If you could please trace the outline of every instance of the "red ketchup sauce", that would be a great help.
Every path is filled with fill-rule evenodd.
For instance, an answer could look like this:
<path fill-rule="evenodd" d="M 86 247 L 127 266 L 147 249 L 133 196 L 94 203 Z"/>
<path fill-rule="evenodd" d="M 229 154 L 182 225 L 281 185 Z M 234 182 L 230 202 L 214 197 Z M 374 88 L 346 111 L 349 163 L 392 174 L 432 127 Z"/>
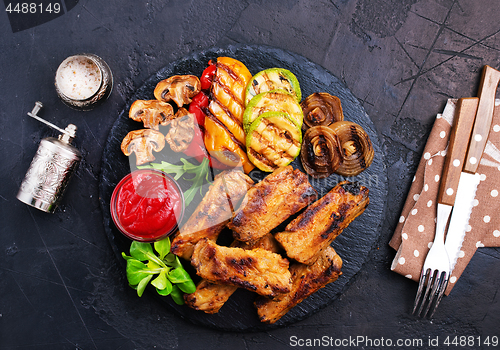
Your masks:
<path fill-rule="evenodd" d="M 182 219 L 184 209 L 183 196 L 178 184 L 168 175 L 160 171 L 148 169 L 135 171 L 123 178 L 114 190 L 111 201 L 111 212 L 115 224 L 125 235 L 134 240 L 146 242 L 156 241 L 168 236 L 176 230 L 178 224 Z"/>

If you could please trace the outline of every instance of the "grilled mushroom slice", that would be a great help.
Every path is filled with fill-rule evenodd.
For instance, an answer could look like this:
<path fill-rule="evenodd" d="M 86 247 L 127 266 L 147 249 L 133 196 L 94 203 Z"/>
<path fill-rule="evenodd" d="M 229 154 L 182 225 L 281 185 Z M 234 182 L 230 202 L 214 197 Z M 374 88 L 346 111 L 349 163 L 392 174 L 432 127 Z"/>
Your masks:
<path fill-rule="evenodd" d="M 193 97 L 201 91 L 201 85 L 199 79 L 193 75 L 175 75 L 161 81 L 157 84 L 154 91 L 154 95 L 157 100 L 168 102 L 173 100 L 177 105 L 179 107 L 191 103 Z"/>
<path fill-rule="evenodd" d="M 130 156 L 134 152 L 136 156 L 136 165 L 142 165 L 155 160 L 153 153 L 153 151 L 158 152 L 164 148 L 165 142 L 164 135 L 158 131 L 151 129 L 142 129 L 140 130 L 136 130 L 129 132 L 123 140 L 121 146 L 122 151 L 126 156 Z"/>
<path fill-rule="evenodd" d="M 134 120 L 139 122 L 143 122 L 145 128 L 159 130 L 159 125 L 167 125 L 174 117 L 173 107 L 168 103 L 163 101 L 155 100 L 136 100 L 131 106 L 129 110 L 129 117 Z"/>
<path fill-rule="evenodd" d="M 308 96 L 301 104 L 304 116 L 304 123 L 303 128 L 311 127 L 321 125 L 327 126 L 334 122 L 345 120 L 344 118 L 340 99 L 337 97 L 325 92 L 317 92 Z"/>
<path fill-rule="evenodd" d="M 184 108 L 180 108 L 171 123 L 171 127 L 168 133 L 165 137 L 165 139 L 168 143 L 174 152 L 181 152 L 187 149 L 192 141 L 194 136 L 194 114 L 190 113 Z"/>

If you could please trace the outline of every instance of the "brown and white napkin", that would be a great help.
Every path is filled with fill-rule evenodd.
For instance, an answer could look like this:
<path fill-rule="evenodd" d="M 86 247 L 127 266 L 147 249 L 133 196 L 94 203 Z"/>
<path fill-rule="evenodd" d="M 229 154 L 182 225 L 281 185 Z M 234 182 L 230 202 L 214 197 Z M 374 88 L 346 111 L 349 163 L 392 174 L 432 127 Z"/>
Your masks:
<path fill-rule="evenodd" d="M 436 222 L 437 195 L 455 112 L 457 99 L 450 99 L 447 104 L 442 114 L 437 115 L 436 119 L 426 145 L 398 223 L 389 245 L 397 251 L 391 267 L 392 270 L 413 280 L 418 282 L 424 261 L 434 239 Z M 449 294 L 477 249 L 481 247 L 500 247 L 500 100 L 496 100 L 492 126 L 484 153 L 477 171 L 481 176 L 481 180 L 478 186 L 469 223 L 459 257 L 450 278 L 446 294 Z"/>

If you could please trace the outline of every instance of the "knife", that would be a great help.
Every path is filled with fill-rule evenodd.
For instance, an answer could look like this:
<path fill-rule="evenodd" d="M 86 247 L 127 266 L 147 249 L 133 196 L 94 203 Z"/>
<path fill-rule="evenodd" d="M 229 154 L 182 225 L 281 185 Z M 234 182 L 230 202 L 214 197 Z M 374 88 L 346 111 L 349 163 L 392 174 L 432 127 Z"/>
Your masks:
<path fill-rule="evenodd" d="M 444 237 L 449 219 L 456 200 L 457 190 L 459 186 L 460 174 L 464 163 L 469 140 L 474 123 L 479 98 L 460 98 L 457 103 L 447 151 L 439 188 L 437 202 L 436 237 L 440 236 Z"/>
<path fill-rule="evenodd" d="M 476 173 L 481 158 L 484 151 L 491 126 L 492 121 L 496 91 L 500 80 L 500 71 L 486 65 L 483 69 L 481 80 L 478 92 L 479 99 L 473 128 L 468 146 L 464 163 L 459 178 L 455 201 L 446 238 L 445 245 L 450 261 L 451 272 L 455 267 L 466 232 L 467 227 L 472 209 L 475 195 L 480 179 L 480 175 Z"/>

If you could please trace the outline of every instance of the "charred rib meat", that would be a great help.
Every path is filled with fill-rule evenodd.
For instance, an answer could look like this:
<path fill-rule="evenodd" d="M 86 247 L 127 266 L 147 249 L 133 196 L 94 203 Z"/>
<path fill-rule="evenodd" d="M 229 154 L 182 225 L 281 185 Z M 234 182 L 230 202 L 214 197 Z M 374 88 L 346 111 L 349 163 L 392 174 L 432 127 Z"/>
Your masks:
<path fill-rule="evenodd" d="M 193 309 L 203 311 L 209 314 L 217 313 L 229 298 L 238 288 L 237 286 L 209 282 L 208 280 L 203 279 L 197 284 L 197 288 L 195 292 L 191 294 L 185 294 L 184 297 L 186 304 Z M 276 253 L 279 251 L 280 247 L 274 238 L 272 234 L 268 234 L 256 242 L 250 244 L 238 241 L 233 242 L 232 246 L 247 249 L 261 248 Z"/>
<path fill-rule="evenodd" d="M 308 265 L 297 263 L 293 263 L 290 267 L 292 278 L 292 287 L 290 292 L 278 296 L 273 299 L 258 297 L 255 303 L 260 321 L 271 324 L 276 322 L 292 308 L 312 294 L 329 283 L 336 281 L 341 272 L 342 262 L 341 258 L 337 255 L 333 248 L 328 246 L 319 257 L 314 264 Z"/>
<path fill-rule="evenodd" d="M 364 211 L 369 202 L 369 192 L 368 188 L 352 182 L 344 181 L 335 186 L 333 189 L 320 199 L 311 205 L 295 219 L 288 224 L 284 232 L 277 233 L 275 237 L 285 250 L 288 257 L 305 264 L 310 264 L 314 263 L 320 253 L 358 216 Z"/>
<path fill-rule="evenodd" d="M 205 237 L 196 244 L 191 260 L 191 264 L 195 267 L 198 275 L 207 280 L 216 283 L 228 284 L 255 292 L 261 295 L 273 297 L 281 293 L 286 293 L 290 291 L 291 283 L 291 279 L 288 260 L 283 258 L 278 254 L 259 248 L 251 250 L 245 250 L 241 248 L 220 246 Z"/>
<path fill-rule="evenodd" d="M 309 182 L 306 175 L 299 170 L 295 170 L 290 166 L 286 166 L 275 171 L 260 182 L 252 187 L 246 194 L 241 206 L 235 214 L 228 226 L 233 230 L 233 237 L 238 240 L 243 241 L 250 241 L 259 239 L 276 227 L 292 215 L 304 208 L 310 203 L 316 200 L 317 194 L 315 190 Z"/>
<path fill-rule="evenodd" d="M 227 224 L 233 215 L 235 208 L 253 183 L 253 180 L 242 172 L 237 170 L 231 170 L 222 172 L 216 176 L 213 183 L 192 215 L 182 227 L 177 235 L 172 242 L 171 251 L 175 254 L 187 260 L 190 259 L 195 245 L 201 238 L 207 238 L 215 241 L 221 231 Z"/>

